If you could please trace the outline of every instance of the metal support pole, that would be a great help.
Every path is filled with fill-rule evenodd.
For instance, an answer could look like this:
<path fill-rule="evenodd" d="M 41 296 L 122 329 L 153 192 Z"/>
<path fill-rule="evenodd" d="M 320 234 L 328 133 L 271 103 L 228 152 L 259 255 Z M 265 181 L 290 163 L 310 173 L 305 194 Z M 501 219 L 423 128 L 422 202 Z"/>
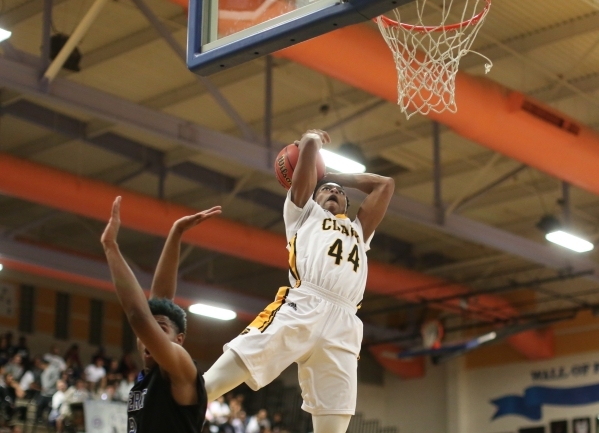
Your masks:
<path fill-rule="evenodd" d="M 264 130 L 265 142 L 267 150 L 267 167 L 271 167 L 273 163 L 272 158 L 272 131 L 273 85 L 273 60 L 271 55 L 267 55 L 265 65 L 265 102 L 264 125 Z"/>
<path fill-rule="evenodd" d="M 562 184 L 562 202 L 563 214 L 564 224 L 566 227 L 570 226 L 571 220 L 570 186 L 570 184 L 564 181 Z"/>
<path fill-rule="evenodd" d="M 42 34 L 41 57 L 41 70 L 46 71 L 50 63 L 50 42 L 51 36 L 52 18 L 52 14 L 53 0 L 44 0 L 43 19 Z"/>
<path fill-rule="evenodd" d="M 223 110 L 233 121 L 247 140 L 256 141 L 256 136 L 250 127 L 241 117 L 215 85 L 208 78 L 197 75 L 195 76 L 211 95 Z M 137 7 L 156 30 L 160 34 L 181 60 L 184 63 L 186 63 L 186 53 L 184 49 L 176 40 L 170 32 L 156 16 L 143 0 L 132 0 Z"/>
<path fill-rule="evenodd" d="M 97 17 L 108 0 L 95 0 L 91 7 L 76 28 L 57 56 L 45 72 L 43 77 L 48 83 L 52 82 L 64 64 L 75 48 L 80 42 L 87 32 Z"/>
<path fill-rule="evenodd" d="M 439 122 L 433 121 L 433 153 L 434 187 L 434 205 L 436 213 L 436 223 L 443 226 L 445 217 L 441 192 L 441 160 L 440 137 L 440 127 Z"/>

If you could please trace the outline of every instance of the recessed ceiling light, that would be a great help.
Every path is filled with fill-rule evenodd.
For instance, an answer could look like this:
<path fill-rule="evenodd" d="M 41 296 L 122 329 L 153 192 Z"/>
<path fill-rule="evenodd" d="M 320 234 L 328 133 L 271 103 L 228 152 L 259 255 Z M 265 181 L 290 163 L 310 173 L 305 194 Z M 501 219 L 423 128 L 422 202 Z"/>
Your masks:
<path fill-rule="evenodd" d="M 0 42 L 1 42 L 9 38 L 10 38 L 11 34 L 12 34 L 10 31 L 0 28 Z"/>
<path fill-rule="evenodd" d="M 237 316 L 235 312 L 231 310 L 215 307 L 199 303 L 190 306 L 189 311 L 194 314 L 200 315 L 217 319 L 222 320 L 231 320 L 236 318 Z"/>
<path fill-rule="evenodd" d="M 590 251 L 594 249 L 594 245 L 586 240 L 572 234 L 566 232 L 562 230 L 558 230 L 546 234 L 546 239 L 554 243 L 579 253 L 586 252 Z"/>
<path fill-rule="evenodd" d="M 335 153 L 321 148 L 320 152 L 322 156 L 326 166 L 342 173 L 361 173 L 365 172 L 366 168 L 363 164 L 357 162 L 345 157 Z"/>

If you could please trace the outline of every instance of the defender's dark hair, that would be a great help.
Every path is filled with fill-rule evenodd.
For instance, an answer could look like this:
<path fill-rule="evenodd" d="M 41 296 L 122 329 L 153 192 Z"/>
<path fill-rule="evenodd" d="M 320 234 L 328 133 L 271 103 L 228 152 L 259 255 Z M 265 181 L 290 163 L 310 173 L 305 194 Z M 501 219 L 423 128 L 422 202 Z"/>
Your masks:
<path fill-rule="evenodd" d="M 185 311 L 171 300 L 164 298 L 153 298 L 148 301 L 152 315 L 162 315 L 167 317 L 175 325 L 177 333 L 186 333 L 186 315 Z"/>
<path fill-rule="evenodd" d="M 341 188 L 345 191 L 343 185 L 341 185 L 335 182 L 330 181 L 325 178 L 324 178 L 317 182 L 317 183 L 313 192 L 313 194 L 312 198 L 314 199 L 319 189 L 324 185 L 330 183 L 341 186 Z M 350 206 L 350 200 L 346 193 L 345 195 L 346 201 L 346 207 L 345 211 L 346 213 Z"/>

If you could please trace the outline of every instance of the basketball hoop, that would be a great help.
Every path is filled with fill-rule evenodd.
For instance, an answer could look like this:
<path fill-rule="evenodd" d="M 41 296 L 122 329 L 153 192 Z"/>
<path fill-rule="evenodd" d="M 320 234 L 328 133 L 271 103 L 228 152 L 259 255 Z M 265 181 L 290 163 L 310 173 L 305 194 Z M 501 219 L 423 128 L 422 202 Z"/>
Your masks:
<path fill-rule="evenodd" d="M 485 74 L 491 70 L 492 62 L 486 57 L 470 49 L 490 9 L 491 0 L 465 0 L 460 22 L 452 24 L 446 24 L 458 7 L 453 5 L 459 0 L 443 0 L 441 5 L 428 4 L 429 9 L 434 9 L 441 14 L 439 26 L 425 25 L 424 9 L 428 0 L 416 0 L 418 24 L 406 24 L 401 22 L 399 9 L 393 10 L 396 20 L 381 15 L 374 19 L 393 55 L 398 75 L 398 104 L 408 119 L 417 112 L 425 115 L 432 111 L 440 113 L 446 110 L 454 113 L 458 110 L 455 101 L 455 81 L 460 59 L 470 51 L 486 59 Z"/>

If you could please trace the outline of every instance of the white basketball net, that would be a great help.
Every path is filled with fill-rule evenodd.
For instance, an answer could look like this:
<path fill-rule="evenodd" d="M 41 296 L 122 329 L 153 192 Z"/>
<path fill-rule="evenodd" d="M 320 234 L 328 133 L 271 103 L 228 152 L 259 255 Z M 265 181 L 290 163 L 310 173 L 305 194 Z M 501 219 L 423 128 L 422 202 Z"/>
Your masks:
<path fill-rule="evenodd" d="M 416 24 L 402 24 L 399 10 L 393 10 L 397 22 L 381 16 L 375 19 L 386 42 L 392 51 L 398 74 L 398 104 L 408 119 L 417 112 L 425 115 L 432 111 L 439 113 L 447 110 L 454 113 L 458 110 L 455 101 L 455 80 L 460 59 L 470 51 L 486 59 L 485 72 L 489 72 L 493 63 L 484 56 L 470 49 L 475 38 L 490 8 L 491 0 L 465 0 L 464 8 L 459 13 L 455 13 L 459 6 L 453 7 L 459 0 L 443 0 L 441 7 L 430 3 L 427 11 L 441 13 L 441 23 L 434 26 L 426 26 L 423 19 L 427 0 L 416 0 L 418 20 Z M 458 2 L 464 4 L 464 0 Z"/>

